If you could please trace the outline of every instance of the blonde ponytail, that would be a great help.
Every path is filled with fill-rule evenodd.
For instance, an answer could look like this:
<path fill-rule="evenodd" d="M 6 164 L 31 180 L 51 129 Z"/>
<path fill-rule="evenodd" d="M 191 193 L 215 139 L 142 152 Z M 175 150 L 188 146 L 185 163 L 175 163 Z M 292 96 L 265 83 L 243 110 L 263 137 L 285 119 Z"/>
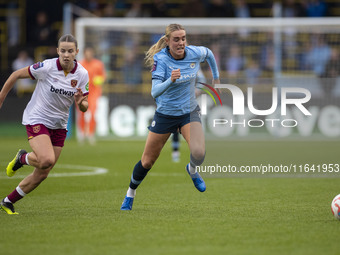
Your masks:
<path fill-rule="evenodd" d="M 154 55 L 160 51 L 167 46 L 166 39 L 166 35 L 163 35 L 158 41 L 158 42 L 151 46 L 149 50 L 146 53 L 145 60 L 146 66 L 152 68 L 154 60 L 153 59 Z"/>
<path fill-rule="evenodd" d="M 158 41 L 158 42 L 151 46 L 149 50 L 146 53 L 145 60 L 146 66 L 152 68 L 154 63 L 153 56 L 167 46 L 166 39 L 170 40 L 170 34 L 175 31 L 181 30 L 185 30 L 183 26 L 179 24 L 171 24 L 166 27 L 166 32 Z"/>

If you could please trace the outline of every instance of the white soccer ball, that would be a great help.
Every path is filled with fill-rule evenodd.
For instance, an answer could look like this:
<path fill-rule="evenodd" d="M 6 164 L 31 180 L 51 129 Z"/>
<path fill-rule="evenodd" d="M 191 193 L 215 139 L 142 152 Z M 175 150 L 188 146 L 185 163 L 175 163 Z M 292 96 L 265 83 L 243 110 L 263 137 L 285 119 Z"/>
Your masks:
<path fill-rule="evenodd" d="M 333 200 L 331 204 L 331 209 L 333 214 L 336 219 L 340 220 L 340 194 L 338 194 Z"/>

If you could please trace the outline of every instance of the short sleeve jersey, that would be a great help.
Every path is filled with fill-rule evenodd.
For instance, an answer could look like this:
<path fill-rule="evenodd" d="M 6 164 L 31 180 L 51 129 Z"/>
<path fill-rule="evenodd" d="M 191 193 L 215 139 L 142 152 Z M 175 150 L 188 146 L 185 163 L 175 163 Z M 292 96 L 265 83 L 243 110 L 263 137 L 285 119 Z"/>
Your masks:
<path fill-rule="evenodd" d="M 66 75 L 61 66 L 58 58 L 46 59 L 45 61 L 36 63 L 30 66 L 28 70 L 32 79 L 37 80 L 37 83 L 31 99 L 26 107 L 24 111 L 22 124 L 27 125 L 42 124 L 51 129 L 66 129 L 69 115 L 69 110 L 74 100 L 74 95 L 77 91 L 77 88 L 80 88 L 85 96 L 89 94 L 89 79 L 87 70 L 75 60 L 73 70 Z"/>
<path fill-rule="evenodd" d="M 208 53 L 208 48 L 201 46 L 185 46 L 185 58 L 178 60 L 174 59 L 167 48 L 163 49 L 154 56 L 154 65 L 152 71 L 152 79 L 158 79 L 163 82 L 170 78 L 172 70 L 180 69 L 181 75 L 164 93 L 156 98 L 157 112 L 167 115 L 174 116 L 180 116 L 192 112 L 197 106 L 197 102 L 195 98 L 195 92 L 196 76 L 200 68 L 200 63 L 205 61 Z"/>

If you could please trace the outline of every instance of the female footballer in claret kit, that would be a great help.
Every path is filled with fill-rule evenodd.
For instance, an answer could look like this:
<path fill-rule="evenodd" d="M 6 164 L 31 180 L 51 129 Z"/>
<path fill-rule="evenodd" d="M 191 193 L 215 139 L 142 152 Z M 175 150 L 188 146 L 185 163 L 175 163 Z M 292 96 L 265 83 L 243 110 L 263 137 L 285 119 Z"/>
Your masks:
<path fill-rule="evenodd" d="M 72 35 L 68 34 L 62 36 L 58 42 L 57 51 L 59 58 L 49 59 L 18 70 L 12 73 L 5 83 L 0 93 L 0 108 L 1 108 L 8 93 L 13 87 L 17 79 L 30 78 L 37 81 L 36 87 L 31 98 L 24 111 L 22 124 L 26 126 L 28 140 L 32 151 L 28 153 L 24 150 L 20 149 L 14 158 L 8 165 L 6 169 L 7 176 L 11 177 L 24 165 L 29 165 L 34 167 L 33 173 L 29 175 L 21 181 L 17 187 L 1 201 L 0 208 L 9 214 L 17 214 L 14 208 L 13 204 L 38 187 L 43 180 L 45 180 L 60 156 L 63 147 L 67 132 L 67 123 L 69 115 L 69 110 L 74 101 L 81 112 L 86 112 L 88 108 L 87 96 L 89 92 L 88 87 L 89 78 L 87 70 L 83 66 L 77 62 L 75 58 L 79 51 L 77 45 L 77 41 Z"/>
<path fill-rule="evenodd" d="M 145 177 L 157 159 L 164 145 L 171 134 L 179 130 L 188 144 L 190 149 L 190 163 L 185 167 L 192 180 L 196 188 L 202 193 L 207 189 L 203 179 L 195 169 L 203 163 L 205 155 L 205 140 L 200 118 L 200 110 L 195 97 L 195 91 L 196 77 L 200 67 L 201 62 L 207 61 L 211 69 L 213 77 L 213 84 L 219 84 L 219 74 L 214 56 L 210 49 L 202 46 L 186 46 L 186 32 L 183 26 L 179 24 L 171 24 L 167 26 L 165 35 L 155 44 L 152 46 L 146 54 L 146 63 L 152 70 L 152 88 L 151 93 L 156 102 L 157 108 L 152 122 L 149 127 L 149 131 L 144 150 L 141 159 L 135 166 L 131 178 L 128 190 L 121 207 L 121 210 L 131 210 L 136 192 L 136 189 Z"/>

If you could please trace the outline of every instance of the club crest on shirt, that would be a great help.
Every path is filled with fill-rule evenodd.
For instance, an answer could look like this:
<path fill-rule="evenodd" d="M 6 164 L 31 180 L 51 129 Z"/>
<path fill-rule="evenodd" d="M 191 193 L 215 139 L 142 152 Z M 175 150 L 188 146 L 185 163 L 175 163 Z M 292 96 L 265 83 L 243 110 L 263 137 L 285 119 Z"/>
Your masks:
<path fill-rule="evenodd" d="M 40 131 L 40 125 L 35 125 L 37 126 L 33 126 L 33 132 L 35 133 L 39 133 Z"/>
<path fill-rule="evenodd" d="M 154 62 L 151 72 L 155 71 L 157 68 L 157 61 L 154 61 Z"/>
<path fill-rule="evenodd" d="M 71 80 L 71 85 L 72 87 L 76 87 L 77 83 L 77 80 Z"/>
<path fill-rule="evenodd" d="M 36 63 L 32 65 L 33 69 L 37 70 L 38 69 L 41 67 L 43 67 L 43 63 L 39 62 Z"/>
<path fill-rule="evenodd" d="M 196 64 L 194 62 L 190 64 L 190 68 L 195 68 Z"/>

